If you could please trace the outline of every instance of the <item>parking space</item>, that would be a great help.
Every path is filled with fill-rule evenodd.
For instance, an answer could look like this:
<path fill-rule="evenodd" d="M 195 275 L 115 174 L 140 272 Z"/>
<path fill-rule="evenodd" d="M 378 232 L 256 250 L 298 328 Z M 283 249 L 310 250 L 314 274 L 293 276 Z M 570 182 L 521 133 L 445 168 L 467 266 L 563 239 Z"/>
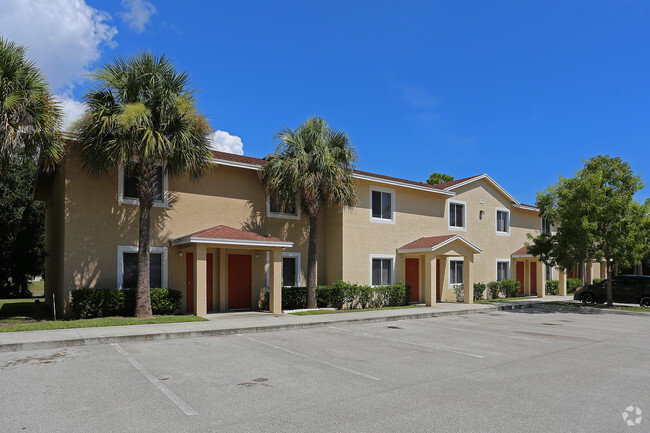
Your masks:
<path fill-rule="evenodd" d="M 0 353 L 0 422 L 2 431 L 61 432 L 157 431 L 186 432 L 263 431 L 625 431 L 622 413 L 630 404 L 645 410 L 650 418 L 649 347 L 644 336 L 649 323 L 646 317 L 597 314 L 580 314 L 529 309 L 494 313 L 325 327 L 321 328 L 155 342 L 137 342 L 52 350 Z M 650 426 L 650 419 L 642 421 L 639 430 Z"/>

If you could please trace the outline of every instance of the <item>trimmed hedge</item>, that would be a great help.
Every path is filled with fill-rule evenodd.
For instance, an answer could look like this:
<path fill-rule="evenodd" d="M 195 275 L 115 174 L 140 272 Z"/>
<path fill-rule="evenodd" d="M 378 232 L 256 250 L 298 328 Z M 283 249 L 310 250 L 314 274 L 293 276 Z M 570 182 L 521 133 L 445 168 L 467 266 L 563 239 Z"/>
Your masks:
<path fill-rule="evenodd" d="M 547 280 L 545 284 L 545 291 L 546 295 L 559 295 L 559 280 Z"/>
<path fill-rule="evenodd" d="M 570 294 L 575 293 L 576 290 L 582 286 L 582 282 L 581 279 L 577 278 L 570 278 L 572 279 L 567 279 L 567 293 Z"/>
<path fill-rule="evenodd" d="M 317 307 L 322 308 L 351 309 L 376 308 L 390 306 L 408 305 L 411 289 L 399 281 L 392 285 L 375 287 L 364 285 L 359 285 L 341 281 L 337 281 L 329 286 L 317 286 L 316 291 Z M 307 304 L 307 287 L 283 287 L 282 292 L 282 307 L 284 310 L 305 309 Z"/>
<path fill-rule="evenodd" d="M 78 319 L 82 319 L 117 316 L 129 317 L 135 315 L 135 305 L 136 291 L 133 289 L 92 289 L 86 288 L 72 291 L 72 300 L 71 305 L 74 317 Z M 152 311 L 154 315 L 164 315 L 177 314 L 181 306 L 182 293 L 180 291 L 163 288 L 151 288 L 151 297 Z"/>
<path fill-rule="evenodd" d="M 498 299 L 502 295 L 507 298 L 516 297 L 518 296 L 521 288 L 520 282 L 510 279 L 505 279 L 500 281 L 492 281 L 487 284 L 490 299 Z"/>
<path fill-rule="evenodd" d="M 482 282 L 478 282 L 473 284 L 473 299 L 476 300 L 480 300 L 484 298 L 484 293 L 486 289 L 486 284 Z"/>

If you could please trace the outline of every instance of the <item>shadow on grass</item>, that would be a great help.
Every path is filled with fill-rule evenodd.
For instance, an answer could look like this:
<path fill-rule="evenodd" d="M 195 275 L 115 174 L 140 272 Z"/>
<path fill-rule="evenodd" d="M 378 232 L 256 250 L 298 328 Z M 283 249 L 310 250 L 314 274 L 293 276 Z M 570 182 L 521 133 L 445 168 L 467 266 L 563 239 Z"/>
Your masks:
<path fill-rule="evenodd" d="M 0 300 L 0 322 L 5 323 L 48 320 L 52 317 L 49 310 L 42 299 L 28 298 L 26 299 L 20 299 Z"/>

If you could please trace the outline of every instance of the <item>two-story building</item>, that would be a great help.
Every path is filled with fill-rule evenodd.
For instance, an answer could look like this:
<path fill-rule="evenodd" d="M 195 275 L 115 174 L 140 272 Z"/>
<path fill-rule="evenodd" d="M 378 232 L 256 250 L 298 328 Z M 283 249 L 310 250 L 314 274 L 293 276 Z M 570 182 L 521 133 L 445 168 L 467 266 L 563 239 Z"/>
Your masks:
<path fill-rule="evenodd" d="M 534 206 L 521 204 L 485 173 L 435 186 L 356 170 L 357 205 L 343 209 L 324 208 L 319 216 L 317 277 L 319 285 L 341 280 L 363 284 L 382 285 L 401 280 L 412 286 L 411 302 L 431 304 L 455 300 L 453 285 L 464 284 L 464 302 L 472 302 L 472 283 L 514 278 L 521 282 L 522 293 L 543 296 L 544 281 L 556 277 L 564 288 L 565 275 L 541 263 L 525 250 L 526 235 L 546 230 Z M 266 160 L 214 151 L 213 164 L 197 182 L 183 176 L 169 178 L 161 172 L 160 197 L 152 212 L 151 239 L 151 287 L 167 287 L 184 292 L 183 310 L 197 315 L 228 310 L 261 308 L 261 301 L 268 292 L 271 312 L 280 312 L 282 286 L 305 285 L 307 268 L 307 219 L 298 208 L 282 209 L 267 196 L 257 173 Z M 53 173 L 40 177 L 36 196 L 47 202 L 45 292 L 48 303 L 55 294 L 58 315 L 69 315 L 70 291 L 80 288 L 134 287 L 137 279 L 138 211 L 135 182 L 118 167 L 103 177 L 92 177 L 81 171 L 77 150 L 72 145 L 62 165 Z"/>

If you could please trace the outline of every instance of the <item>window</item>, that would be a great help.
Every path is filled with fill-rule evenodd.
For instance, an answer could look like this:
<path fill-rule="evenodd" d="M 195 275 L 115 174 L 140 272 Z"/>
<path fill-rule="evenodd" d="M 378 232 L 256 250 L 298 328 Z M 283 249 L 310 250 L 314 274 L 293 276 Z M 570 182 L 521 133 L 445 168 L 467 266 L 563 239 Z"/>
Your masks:
<path fill-rule="evenodd" d="M 545 277 L 546 281 L 552 280 L 553 278 L 553 267 L 548 265 L 545 265 Z"/>
<path fill-rule="evenodd" d="M 139 205 L 137 183 L 137 178 L 135 174 L 137 167 L 127 173 L 121 165 L 118 170 L 118 203 Z M 166 207 L 168 198 L 168 177 L 162 167 L 157 167 L 155 190 L 154 207 Z"/>
<path fill-rule="evenodd" d="M 510 222 L 509 213 L 508 209 L 501 209 L 497 208 L 496 213 L 496 233 L 499 235 L 509 235 Z"/>
<path fill-rule="evenodd" d="M 282 254 L 282 287 L 295 287 L 300 286 L 300 253 L 284 252 Z"/>
<path fill-rule="evenodd" d="M 371 186 L 370 191 L 370 222 L 391 223 L 395 223 L 395 201 L 394 203 L 395 194 L 394 190 Z"/>
<path fill-rule="evenodd" d="M 463 276 L 464 262 L 459 260 L 450 260 L 450 275 L 449 280 L 450 284 L 463 284 Z"/>
<path fill-rule="evenodd" d="M 505 260 L 500 260 L 498 261 L 497 262 L 497 281 L 501 281 L 509 278 L 509 273 L 510 275 L 509 269 L 510 265 L 509 261 Z"/>
<path fill-rule="evenodd" d="M 292 203 L 287 203 L 283 206 L 278 199 L 267 194 L 267 217 L 279 218 L 294 219 L 300 219 L 300 211 L 295 199 Z"/>
<path fill-rule="evenodd" d="M 542 233 L 552 233 L 552 225 L 544 218 L 543 217 L 541 225 L 541 229 Z"/>
<path fill-rule="evenodd" d="M 138 246 L 120 246 L 118 249 L 118 263 L 117 282 L 118 288 L 136 288 L 138 275 Z M 150 288 L 163 288 L 167 286 L 167 248 L 163 247 L 150 247 Z"/>
<path fill-rule="evenodd" d="M 373 255 L 375 256 L 371 256 L 371 284 L 374 286 L 388 285 L 393 284 L 393 270 L 394 256 Z"/>
<path fill-rule="evenodd" d="M 465 230 L 466 212 L 466 202 L 455 201 L 449 200 L 449 229 L 454 230 Z"/>

